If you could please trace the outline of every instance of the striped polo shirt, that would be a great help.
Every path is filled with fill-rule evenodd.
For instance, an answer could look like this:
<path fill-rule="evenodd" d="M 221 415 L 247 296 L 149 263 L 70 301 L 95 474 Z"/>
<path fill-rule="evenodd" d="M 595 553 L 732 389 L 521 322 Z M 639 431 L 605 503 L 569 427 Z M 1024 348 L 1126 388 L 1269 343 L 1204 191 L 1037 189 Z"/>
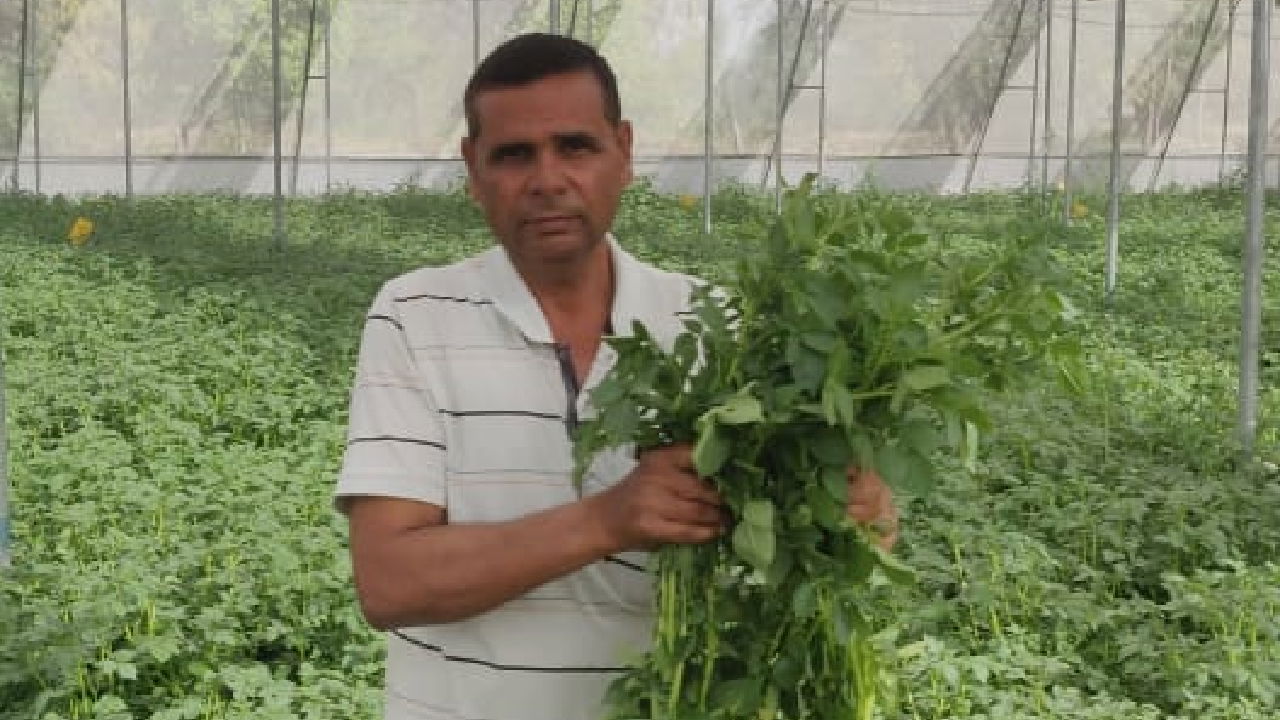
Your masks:
<path fill-rule="evenodd" d="M 581 393 L 577 392 L 539 306 L 501 246 L 447 267 L 420 269 L 385 283 L 367 315 L 351 401 L 348 443 L 336 491 L 339 509 L 348 495 L 401 497 L 442 506 L 452 523 L 498 523 L 578 500 L 571 481 L 572 459 L 569 428 L 575 417 L 588 416 L 587 393 L 611 369 L 617 353 L 602 343 Z M 631 552 L 608 558 L 541 586 L 482 615 L 460 622 L 405 628 L 387 633 L 386 716 L 388 720 L 598 720 L 604 691 L 619 669 L 650 643 L 652 586 L 645 553 Z M 694 279 L 648 267 L 608 239 L 616 282 L 610 325 L 625 334 L 636 319 L 668 347 L 683 327 L 677 314 L 685 310 Z M 630 453 L 616 450 L 596 458 L 583 484 L 588 494 L 613 484 L 635 466 Z"/>

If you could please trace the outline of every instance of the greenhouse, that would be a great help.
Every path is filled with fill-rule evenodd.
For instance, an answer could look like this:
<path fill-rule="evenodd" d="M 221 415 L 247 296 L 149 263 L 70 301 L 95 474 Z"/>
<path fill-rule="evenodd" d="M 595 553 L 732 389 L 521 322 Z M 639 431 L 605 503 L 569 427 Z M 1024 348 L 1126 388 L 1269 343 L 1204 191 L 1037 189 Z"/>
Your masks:
<path fill-rule="evenodd" d="M 286 719 L 579 720 L 556 688 L 587 687 L 599 720 L 978 720 L 1273 720 L 1280 717 L 1280 259 L 1280 34 L 1271 0 L 0 0 L 0 720 Z M 461 619 L 376 624 L 356 522 L 340 486 L 371 444 L 414 443 L 412 473 L 439 475 L 451 518 L 504 494 L 512 506 L 540 487 L 555 509 L 600 508 L 667 446 L 690 447 L 681 472 L 714 488 L 726 524 L 716 541 L 637 541 L 540 577 Z M 625 188 L 607 210 L 606 295 L 585 362 L 504 229 L 497 155 L 480 155 L 479 97 L 522 92 L 588 67 L 467 88 L 515 37 L 544 37 L 597 51 L 615 74 L 624 127 L 604 108 L 609 133 L 627 133 Z M 449 398 L 486 398 L 512 386 L 540 410 L 448 405 L 414 386 L 439 435 L 360 437 L 372 413 L 360 404 L 374 340 L 395 329 L 421 376 L 459 378 L 528 339 L 555 386 L 525 391 L 506 369 Z M 531 332 L 492 286 L 476 296 L 448 289 L 464 258 L 504 256 L 536 316 Z M 622 259 L 692 288 L 668 335 L 622 306 L 640 300 Z M 620 615 L 644 624 L 646 641 L 617 648 L 609 668 L 533 667 L 530 647 L 586 653 Z M 571 602 L 518 648 L 491 647 L 465 634 L 471 625 L 551 602 Z M 541 542 L 499 552 L 477 539 L 458 564 L 500 569 L 517 549 L 537 566 Z M 492 527 L 509 544 L 532 513 L 498 521 L 419 522 L 413 532 Z M 403 654 L 424 651 L 455 667 L 445 682 L 406 675 Z M 866 471 L 893 494 L 874 522 L 857 515 Z M 409 584 L 442 555 L 420 554 L 399 573 Z M 525 460 L 555 450 L 554 472 L 530 471 Z M 414 298 L 444 302 L 410 322 Z M 517 716 L 494 709 L 543 692 Z M 511 441 L 470 444 L 478 426 Z M 576 595 L 600 577 L 602 598 Z M 526 183 L 552 182 L 541 164 Z"/>

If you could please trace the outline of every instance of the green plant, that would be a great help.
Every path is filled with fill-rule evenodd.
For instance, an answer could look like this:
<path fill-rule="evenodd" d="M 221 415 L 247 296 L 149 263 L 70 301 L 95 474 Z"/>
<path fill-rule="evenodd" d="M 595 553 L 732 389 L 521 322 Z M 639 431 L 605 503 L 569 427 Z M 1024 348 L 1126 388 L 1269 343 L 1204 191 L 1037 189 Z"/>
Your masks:
<path fill-rule="evenodd" d="M 920 228 L 909 213 L 882 196 L 812 198 L 808 181 L 788 196 L 783 213 L 759 248 L 748 250 L 726 288 L 696 290 L 684 332 L 667 351 L 637 323 L 630 336 L 610 339 L 619 356 L 613 373 L 591 395 L 598 416 L 581 428 L 575 448 L 580 473 L 603 448 L 632 442 L 641 448 L 691 442 L 696 470 L 715 484 L 737 524 L 730 539 L 706 547 L 664 547 L 658 554 L 657 622 L 653 650 L 611 690 L 614 718 L 851 717 L 870 720 L 885 690 L 869 606 L 873 572 L 901 581 L 911 574 L 847 518 L 847 474 L 850 463 L 879 471 L 894 488 L 921 496 L 933 485 L 935 453 L 944 446 L 973 462 L 985 394 L 1048 359 L 1076 379 L 1069 367 L 1072 342 L 1062 331 L 1071 306 L 1049 283 L 1048 260 L 1040 244 L 1020 237 L 993 252 L 965 251 Z"/>

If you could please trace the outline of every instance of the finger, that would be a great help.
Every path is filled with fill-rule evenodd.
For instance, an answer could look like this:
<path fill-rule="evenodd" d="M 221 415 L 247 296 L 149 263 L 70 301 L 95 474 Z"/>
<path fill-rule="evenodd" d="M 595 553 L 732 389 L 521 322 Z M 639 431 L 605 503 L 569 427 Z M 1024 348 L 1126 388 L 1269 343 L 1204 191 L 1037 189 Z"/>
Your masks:
<path fill-rule="evenodd" d="M 878 506 L 866 503 L 850 503 L 848 507 L 848 515 L 856 522 L 863 524 L 871 524 L 882 518 L 882 511 Z"/>
<path fill-rule="evenodd" d="M 669 487 L 676 496 L 685 500 L 697 502 L 715 508 L 722 506 L 722 500 L 719 494 L 706 481 L 691 475 L 683 475 L 680 480 L 672 483 Z"/>
<path fill-rule="evenodd" d="M 666 522 L 655 526 L 656 538 L 662 542 L 686 544 L 700 544 L 715 540 L 721 533 L 719 528 L 710 527 L 699 525 L 690 525 L 677 522 Z"/>
<path fill-rule="evenodd" d="M 681 500 L 670 503 L 659 513 L 663 520 L 674 523 L 721 529 L 726 525 L 724 516 L 720 509 L 711 505 L 696 501 Z"/>
<path fill-rule="evenodd" d="M 694 467 L 692 454 L 693 446 L 685 443 L 662 446 L 644 451 L 639 457 L 640 463 L 649 462 L 682 470 L 692 471 Z"/>

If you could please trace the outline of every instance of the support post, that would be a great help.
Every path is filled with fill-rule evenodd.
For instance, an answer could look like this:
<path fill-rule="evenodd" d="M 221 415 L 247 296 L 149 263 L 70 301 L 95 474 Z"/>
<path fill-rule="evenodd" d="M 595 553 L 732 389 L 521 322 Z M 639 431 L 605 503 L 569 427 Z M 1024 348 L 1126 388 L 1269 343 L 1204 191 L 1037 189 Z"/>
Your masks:
<path fill-rule="evenodd" d="M 12 192 L 17 193 L 20 188 L 20 175 L 21 153 L 25 107 L 26 80 L 28 73 L 28 35 L 30 8 L 31 0 L 22 0 L 21 23 L 19 35 L 19 71 L 17 89 L 16 123 L 13 166 L 11 180 Z"/>
<path fill-rule="evenodd" d="M 1261 312 L 1262 273 L 1264 258 L 1263 240 L 1266 184 L 1265 174 L 1269 83 L 1272 0 L 1254 0 L 1251 51 L 1251 84 L 1249 114 L 1248 164 L 1246 226 L 1243 257 L 1242 324 L 1239 399 L 1239 429 L 1243 458 L 1242 466 L 1252 460 L 1257 430 L 1257 410 L 1259 383 L 1259 359 Z"/>
<path fill-rule="evenodd" d="M 1071 25 L 1069 45 L 1068 76 L 1068 91 L 1066 129 L 1065 159 L 1063 175 L 1063 218 L 1065 224 L 1071 224 L 1073 206 L 1072 167 L 1074 159 L 1074 141 L 1076 90 L 1078 51 L 1078 24 L 1079 0 L 1071 0 Z"/>
<path fill-rule="evenodd" d="M 285 233 L 284 224 L 282 161 L 282 70 L 280 0 L 271 0 L 271 20 L 272 64 L 273 80 L 272 84 L 273 154 L 273 234 L 276 250 L 283 250 Z"/>
<path fill-rule="evenodd" d="M 549 5 L 549 32 L 552 34 L 560 34 L 561 22 L 560 4 L 559 0 L 550 0 Z"/>
<path fill-rule="evenodd" d="M 481 26 L 479 0 L 471 0 L 472 30 L 473 70 L 480 64 L 480 27 Z"/>
<path fill-rule="evenodd" d="M 331 73 L 332 69 L 331 60 L 331 34 L 334 0 L 326 0 L 326 8 L 324 22 L 324 86 L 325 180 L 326 194 L 330 194 L 332 190 L 332 112 Z"/>
<path fill-rule="evenodd" d="M 714 122 L 714 51 L 715 29 L 715 0 L 707 0 L 705 69 L 704 76 L 704 161 L 703 194 L 703 230 L 708 237 L 712 231 L 712 200 L 714 189 L 713 182 Z"/>
<path fill-rule="evenodd" d="M 786 92 L 784 88 L 784 40 L 785 20 L 783 0 L 776 0 L 777 13 L 776 74 L 777 79 L 776 88 L 776 129 L 777 135 L 774 150 L 775 196 L 775 211 L 781 214 L 782 204 L 782 167 L 783 137 L 785 117 L 785 102 Z"/>
<path fill-rule="evenodd" d="M 1218 180 L 1220 187 L 1225 181 L 1225 170 L 1227 150 L 1229 119 L 1231 81 L 1232 77 L 1233 51 L 1235 42 L 1234 33 L 1238 0 L 1231 0 L 1229 5 L 1228 16 L 1227 45 L 1225 63 L 1225 73 L 1223 91 L 1223 106 Z"/>
<path fill-rule="evenodd" d="M 120 0 L 120 29 L 121 47 L 122 99 L 124 143 L 124 163 L 126 198 L 132 198 L 134 185 L 133 168 L 133 136 L 131 106 L 130 71 L 129 17 L 127 0 Z"/>
<path fill-rule="evenodd" d="M 42 188 L 42 154 L 41 131 L 41 86 L 38 36 L 39 26 L 39 0 L 31 0 L 29 19 L 28 37 L 30 48 L 28 56 L 32 91 L 31 96 L 32 114 L 34 173 L 34 192 L 40 195 Z"/>
<path fill-rule="evenodd" d="M 1034 45 L 1033 75 L 1031 86 L 1031 94 L 1032 104 L 1027 161 L 1027 168 L 1026 183 L 1029 189 L 1035 183 L 1035 166 L 1037 158 L 1036 146 L 1037 134 L 1039 127 L 1041 75 L 1041 56 L 1044 45 L 1041 32 L 1046 0 L 1037 0 L 1036 9 L 1036 35 Z"/>
<path fill-rule="evenodd" d="M 1113 301 L 1116 284 L 1118 258 L 1121 168 L 1121 142 L 1124 90 L 1126 0 L 1116 0 L 1115 37 L 1110 169 L 1108 188 L 1108 230 L 1106 246 L 1105 275 L 1105 298 L 1108 305 Z"/>
<path fill-rule="evenodd" d="M 1047 197 L 1049 189 L 1049 166 L 1051 158 L 1053 131 L 1052 115 L 1053 63 L 1054 0 L 1046 0 L 1045 35 L 1045 57 L 1044 88 L 1043 151 L 1040 186 L 1041 194 L 1041 213 L 1049 215 Z"/>
<path fill-rule="evenodd" d="M 819 34 L 820 49 L 819 64 L 820 62 L 818 129 L 818 140 L 817 175 L 820 181 L 823 176 L 825 161 L 826 121 L 827 109 L 827 63 L 829 52 L 830 16 L 830 0 L 822 0 L 821 15 Z"/>
<path fill-rule="evenodd" d="M 302 153 L 302 147 L 306 116 L 306 109 L 309 92 L 309 85 L 312 78 L 312 61 L 319 0 L 312 0 L 308 20 L 308 27 L 301 78 L 300 99 L 296 122 L 296 129 L 291 168 L 290 187 L 290 195 L 296 196 Z"/>

